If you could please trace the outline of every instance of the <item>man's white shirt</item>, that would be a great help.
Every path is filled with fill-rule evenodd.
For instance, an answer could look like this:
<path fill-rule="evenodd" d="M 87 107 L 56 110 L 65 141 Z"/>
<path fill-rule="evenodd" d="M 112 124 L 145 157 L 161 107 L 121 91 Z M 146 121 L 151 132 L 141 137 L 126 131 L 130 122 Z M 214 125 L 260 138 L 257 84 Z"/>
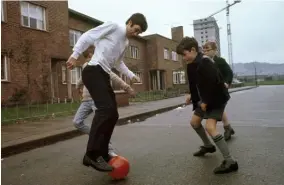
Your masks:
<path fill-rule="evenodd" d="M 71 56 L 76 59 L 90 46 L 93 45 L 95 46 L 95 51 L 93 56 L 88 65 L 99 65 L 108 73 L 110 73 L 112 68 L 115 68 L 122 73 L 127 76 L 131 79 L 135 76 L 132 71 L 130 71 L 123 61 L 123 58 L 129 43 L 129 42 L 126 36 L 126 25 L 122 26 L 111 22 L 107 22 L 86 32 L 81 36 L 75 45 L 73 49 L 73 53 Z"/>

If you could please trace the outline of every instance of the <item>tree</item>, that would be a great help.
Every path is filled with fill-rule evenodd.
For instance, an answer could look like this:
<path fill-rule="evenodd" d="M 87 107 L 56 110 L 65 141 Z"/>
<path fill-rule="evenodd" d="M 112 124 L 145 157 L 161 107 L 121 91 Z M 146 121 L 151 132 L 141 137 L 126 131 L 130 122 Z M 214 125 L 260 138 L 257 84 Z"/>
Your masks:
<path fill-rule="evenodd" d="M 36 85 L 41 97 L 41 100 L 45 101 L 49 99 L 49 86 L 50 72 L 49 67 L 48 56 L 44 54 L 43 54 L 41 58 L 40 69 L 41 67 L 41 74 L 38 78 L 32 79 L 34 80 L 34 84 Z"/>
<path fill-rule="evenodd" d="M 35 54 L 36 50 L 36 46 L 35 48 L 31 39 L 21 39 L 17 52 L 13 57 L 14 61 L 10 64 L 14 65 L 13 67 L 17 69 L 20 69 L 23 76 L 26 80 L 26 83 L 18 84 L 18 88 L 16 89 L 24 89 L 26 93 L 25 95 L 25 99 L 27 103 L 31 103 L 32 101 L 32 88 L 37 89 L 41 96 L 42 100 L 44 100 L 48 99 L 48 93 L 49 81 L 48 83 L 49 75 L 49 68 L 48 58 L 46 54 L 45 54 L 41 51 Z M 38 72 L 38 70 L 39 70 L 41 75 L 37 76 L 33 73 Z M 14 74 L 17 75 L 21 75 L 19 74 Z M 33 87 L 36 86 L 36 88 Z"/>

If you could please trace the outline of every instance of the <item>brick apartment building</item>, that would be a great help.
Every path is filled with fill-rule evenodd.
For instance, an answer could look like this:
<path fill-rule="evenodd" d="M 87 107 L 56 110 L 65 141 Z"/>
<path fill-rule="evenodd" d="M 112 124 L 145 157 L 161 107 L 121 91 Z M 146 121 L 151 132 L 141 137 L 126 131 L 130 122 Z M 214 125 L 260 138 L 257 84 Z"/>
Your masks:
<path fill-rule="evenodd" d="M 1 83 L 2 101 L 7 101 L 9 97 L 18 97 L 22 90 L 28 90 L 29 98 L 35 101 L 58 98 L 62 100 L 67 97 L 77 99 L 79 98 L 75 88 L 76 81 L 81 77 L 82 68 L 79 66 L 70 71 L 66 69 L 65 63 L 72 51 L 72 48 L 83 33 L 89 29 L 97 26 L 103 23 L 103 22 L 68 8 L 68 1 L 62 1 L 53 2 L 43 1 L 21 2 L 17 1 L 1 1 L 2 5 L 1 24 L 2 41 L 1 56 Z M 124 60 L 126 64 L 135 74 L 141 78 L 141 82 L 134 84 L 133 87 L 138 91 L 160 90 L 178 87 L 186 83 L 181 57 L 176 54 L 175 49 L 178 42 L 183 36 L 183 27 L 172 28 L 172 36 L 173 40 L 157 34 L 141 37 L 136 37 L 129 40 L 129 48 L 126 53 Z M 113 70 L 127 82 L 130 82 L 126 77 Z M 114 83 L 113 85 L 114 90 L 121 90 Z M 81 62 L 85 58 L 80 58 Z"/>

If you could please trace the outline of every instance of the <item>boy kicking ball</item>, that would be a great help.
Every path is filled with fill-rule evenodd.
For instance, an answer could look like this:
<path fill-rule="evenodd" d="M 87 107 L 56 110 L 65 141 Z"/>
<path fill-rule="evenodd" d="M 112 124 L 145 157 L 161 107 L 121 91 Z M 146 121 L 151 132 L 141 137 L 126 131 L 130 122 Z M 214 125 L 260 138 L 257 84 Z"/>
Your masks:
<path fill-rule="evenodd" d="M 224 137 L 217 131 L 216 127 L 217 121 L 221 121 L 226 104 L 230 97 L 228 90 L 224 85 L 224 81 L 221 75 L 211 59 L 198 52 L 198 44 L 195 38 L 184 37 L 177 47 L 177 53 L 183 56 L 183 59 L 188 62 L 187 67 L 188 80 L 191 94 L 186 101 L 187 105 L 192 99 L 194 114 L 191 120 L 191 124 L 194 129 L 202 140 L 204 144 L 198 152 L 194 153 L 194 156 L 203 156 L 207 153 L 212 153 L 216 151 L 216 149 L 209 139 L 201 123 L 202 119 L 206 119 L 206 129 L 207 131 L 222 154 L 224 159 L 222 163 L 219 167 L 215 168 L 214 173 L 217 174 L 229 173 L 238 170 L 238 164 L 231 155 Z"/>
<path fill-rule="evenodd" d="M 129 43 L 129 38 L 137 36 L 147 30 L 148 26 L 147 21 L 144 15 L 140 13 L 135 13 L 128 18 L 125 24 L 122 25 L 110 22 L 106 22 L 84 33 L 78 40 L 73 49 L 73 52 L 66 63 L 68 69 L 72 69 L 76 63 L 80 55 L 89 47 L 95 44 L 96 47 L 94 55 L 82 72 L 82 79 L 84 84 L 88 90 L 97 107 L 90 131 L 88 143 L 85 155 L 83 160 L 85 166 L 90 166 L 99 171 L 104 172 L 111 172 L 114 168 L 104 160 L 104 156 L 108 156 L 108 146 L 116 123 L 119 117 L 115 95 L 110 82 L 110 73 L 112 68 L 116 68 L 120 72 L 128 77 L 133 82 L 137 82 L 137 79 L 134 73 L 130 71 L 123 61 L 124 55 L 127 50 Z"/>
<path fill-rule="evenodd" d="M 80 106 L 77 111 L 73 120 L 74 126 L 80 131 L 86 134 L 90 134 L 90 126 L 89 126 L 85 124 L 85 120 L 91 113 L 95 111 L 96 108 L 91 96 L 89 92 L 85 86 L 84 86 L 81 78 L 80 78 L 76 85 L 76 89 L 80 92 L 79 93 L 82 97 L 82 102 Z M 135 95 L 135 91 L 126 83 L 118 76 L 114 73 L 112 71 L 110 74 L 110 78 L 113 82 L 117 84 L 130 95 L 133 96 Z M 94 48 L 92 47 L 84 53 L 84 57 L 86 58 L 86 62 L 83 64 L 83 68 L 85 68 L 88 62 L 89 62 L 93 55 Z M 104 158 L 107 162 L 113 157 L 117 156 L 117 155 L 110 141 L 109 146 L 109 156 Z"/>

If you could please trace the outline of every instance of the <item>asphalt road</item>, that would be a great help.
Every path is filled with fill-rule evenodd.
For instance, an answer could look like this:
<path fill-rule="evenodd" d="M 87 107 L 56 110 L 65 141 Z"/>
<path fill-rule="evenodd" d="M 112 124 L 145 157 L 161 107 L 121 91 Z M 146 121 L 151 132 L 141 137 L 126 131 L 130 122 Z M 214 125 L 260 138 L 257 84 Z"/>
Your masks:
<path fill-rule="evenodd" d="M 113 142 L 121 154 L 129 159 L 131 166 L 131 170 L 127 179 L 122 181 L 112 181 L 108 175 L 83 166 L 81 162 L 86 146 L 87 136 L 83 136 L 6 158 L 2 160 L 2 185 L 103 185 L 108 184 L 131 185 L 252 185 L 284 185 L 284 86 L 267 86 L 240 92 L 234 92 L 226 110 L 237 135 L 228 143 L 232 153 L 239 163 L 239 172 L 225 175 L 213 175 L 212 170 L 223 160 L 219 152 L 200 158 L 193 157 L 192 153 L 198 148 L 201 143 L 195 132 L 189 126 L 189 120 L 191 116 L 191 106 L 174 110 L 148 119 L 142 122 L 117 127 L 113 136 Z M 223 132 L 220 122 L 219 130 Z"/>

